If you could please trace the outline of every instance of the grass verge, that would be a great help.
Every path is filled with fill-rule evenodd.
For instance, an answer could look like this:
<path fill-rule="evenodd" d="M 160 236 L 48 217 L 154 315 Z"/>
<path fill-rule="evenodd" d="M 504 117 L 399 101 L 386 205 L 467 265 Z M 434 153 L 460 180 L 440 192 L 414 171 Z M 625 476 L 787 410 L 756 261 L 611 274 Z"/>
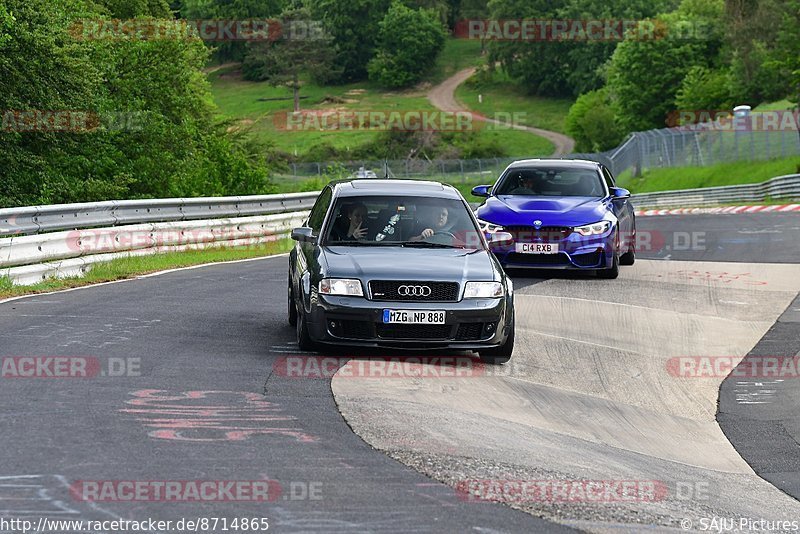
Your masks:
<path fill-rule="evenodd" d="M 283 253 L 290 251 L 293 243 L 289 238 L 274 242 L 245 247 L 228 248 L 222 247 L 210 249 L 196 250 L 115 259 L 108 262 L 95 264 L 84 277 L 52 278 L 30 286 L 15 286 L 8 277 L 0 277 L 0 299 L 24 295 L 42 293 L 131 278 L 142 275 L 172 269 L 212 263 L 264 257 Z"/>
<path fill-rule="evenodd" d="M 426 78 L 427 83 L 437 84 L 465 68 L 476 67 L 484 63 L 484 56 L 481 55 L 481 44 L 479 40 L 455 38 L 449 38 L 446 42 L 444 48 L 437 58 L 432 70 Z"/>
<path fill-rule="evenodd" d="M 523 125 L 545 129 L 565 134 L 565 120 L 570 107 L 575 101 L 571 99 L 538 97 L 526 94 L 501 71 L 495 71 L 488 81 L 479 82 L 476 75 L 457 88 L 456 93 L 457 99 L 470 109 L 489 117 L 494 116 L 499 113 L 518 113 L 518 122 Z M 479 103 L 479 95 L 483 97 Z"/>
<path fill-rule="evenodd" d="M 704 167 L 680 167 L 649 170 L 636 179 L 627 171 L 621 174 L 618 178 L 619 185 L 630 190 L 634 193 L 640 193 L 743 184 L 758 183 L 778 176 L 797 173 L 800 166 L 800 157 L 759 161 L 744 161 L 727 163 Z"/>
<path fill-rule="evenodd" d="M 221 118 L 232 121 L 232 128 L 246 132 L 255 141 L 296 157 L 303 161 L 326 161 L 330 159 L 376 159 L 359 155 L 362 148 L 376 141 L 382 132 L 378 130 L 321 129 L 311 120 L 287 130 L 285 117 L 293 108 L 292 93 L 287 87 L 274 87 L 262 82 L 250 82 L 242 79 L 239 64 L 222 67 L 208 75 L 214 100 L 218 107 Z M 301 90 L 301 109 L 330 112 L 433 112 L 437 111 L 427 99 L 427 93 L 433 83 L 437 83 L 461 69 L 479 64 L 483 59 L 480 54 L 480 42 L 450 38 L 425 81 L 412 88 L 400 91 L 389 91 L 369 82 L 364 82 L 335 86 L 320 86 L 306 80 Z M 481 124 L 476 127 L 473 135 L 460 146 L 465 157 L 477 150 L 485 152 L 485 147 L 501 147 L 504 153 L 492 154 L 499 157 L 532 157 L 550 155 L 554 149 L 552 143 L 542 137 L 507 127 Z M 330 158 L 325 155 L 330 147 L 341 153 L 342 157 Z"/>

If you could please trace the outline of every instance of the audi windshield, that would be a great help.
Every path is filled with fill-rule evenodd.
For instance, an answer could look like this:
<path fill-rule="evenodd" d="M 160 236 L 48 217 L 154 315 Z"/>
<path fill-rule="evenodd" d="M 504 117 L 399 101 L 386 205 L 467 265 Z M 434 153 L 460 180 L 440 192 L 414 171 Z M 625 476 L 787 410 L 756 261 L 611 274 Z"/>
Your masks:
<path fill-rule="evenodd" d="M 433 198 L 414 196 L 346 196 L 338 199 L 332 210 L 324 232 L 324 245 L 369 246 L 409 246 L 484 249 L 480 232 L 468 207 L 458 199 Z"/>

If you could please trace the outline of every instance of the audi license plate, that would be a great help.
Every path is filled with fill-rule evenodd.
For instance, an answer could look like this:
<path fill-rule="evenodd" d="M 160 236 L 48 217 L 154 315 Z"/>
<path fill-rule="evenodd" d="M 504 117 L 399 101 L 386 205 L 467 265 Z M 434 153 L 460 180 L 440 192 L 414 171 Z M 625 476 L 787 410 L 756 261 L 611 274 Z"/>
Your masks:
<path fill-rule="evenodd" d="M 557 254 L 559 251 L 559 244 L 539 243 L 516 243 L 516 253 L 541 254 Z"/>
<path fill-rule="evenodd" d="M 407 324 L 445 324 L 445 311 L 421 310 L 401 310 L 383 309 L 383 323 L 388 324 L 392 323 Z"/>

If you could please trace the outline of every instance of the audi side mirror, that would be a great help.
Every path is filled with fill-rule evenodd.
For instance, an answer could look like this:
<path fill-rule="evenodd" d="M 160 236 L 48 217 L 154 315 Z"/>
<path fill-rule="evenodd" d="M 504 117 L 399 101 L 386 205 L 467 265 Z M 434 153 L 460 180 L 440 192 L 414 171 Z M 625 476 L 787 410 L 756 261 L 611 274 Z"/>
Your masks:
<path fill-rule="evenodd" d="M 316 236 L 313 235 L 313 229 L 309 227 L 300 227 L 292 230 L 291 235 L 291 239 L 300 242 L 313 242 L 316 240 Z"/>
<path fill-rule="evenodd" d="M 630 191 L 626 189 L 618 187 L 612 187 L 611 190 L 612 199 L 616 200 L 629 199 L 631 195 Z"/>
<path fill-rule="evenodd" d="M 490 197 L 490 191 L 492 187 L 491 185 L 480 185 L 472 188 L 472 195 L 479 197 Z"/>
<path fill-rule="evenodd" d="M 504 246 L 510 244 L 513 240 L 513 235 L 508 232 L 498 231 L 500 232 L 495 232 L 490 235 L 489 244 L 491 245 Z"/>

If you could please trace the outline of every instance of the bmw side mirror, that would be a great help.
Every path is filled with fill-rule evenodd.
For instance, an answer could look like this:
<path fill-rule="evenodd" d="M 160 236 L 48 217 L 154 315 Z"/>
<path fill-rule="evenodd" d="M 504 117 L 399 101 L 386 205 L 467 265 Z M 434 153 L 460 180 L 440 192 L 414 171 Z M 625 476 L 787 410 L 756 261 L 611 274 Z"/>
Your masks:
<path fill-rule="evenodd" d="M 313 234 L 313 229 L 309 227 L 300 227 L 292 230 L 291 235 L 291 239 L 300 242 L 313 242 L 317 239 Z"/>
<path fill-rule="evenodd" d="M 613 187 L 611 190 L 611 194 L 614 200 L 630 199 L 631 195 L 630 191 L 626 189 L 617 187 Z"/>
<path fill-rule="evenodd" d="M 489 191 L 491 190 L 492 185 L 480 185 L 473 188 L 471 192 L 473 196 L 482 197 L 489 197 L 490 195 Z"/>

